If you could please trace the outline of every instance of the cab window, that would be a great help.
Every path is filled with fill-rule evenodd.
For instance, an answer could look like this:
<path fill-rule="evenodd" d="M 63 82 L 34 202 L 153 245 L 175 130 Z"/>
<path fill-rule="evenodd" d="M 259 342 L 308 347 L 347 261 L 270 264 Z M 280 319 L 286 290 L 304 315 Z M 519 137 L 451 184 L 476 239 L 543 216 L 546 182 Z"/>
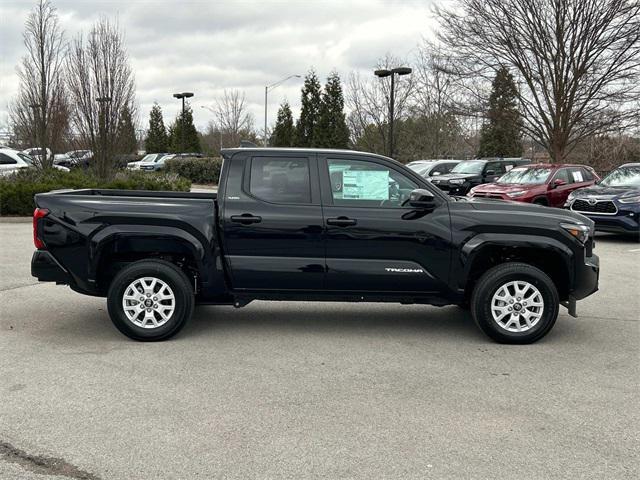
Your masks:
<path fill-rule="evenodd" d="M 288 158 L 254 157 L 251 162 L 250 174 L 249 191 L 256 198 L 272 203 L 295 204 L 304 204 L 311 203 L 311 195 L 309 162 L 308 158 Z"/>
<path fill-rule="evenodd" d="M 397 171 L 380 164 L 372 162 L 343 159 L 327 159 L 333 204 L 343 206 L 400 208 L 405 200 L 409 198 L 410 192 L 418 187 L 416 183 Z"/>
<path fill-rule="evenodd" d="M 17 164 L 17 161 L 14 159 L 3 153 L 0 153 L 0 164 L 4 165 L 11 164 Z"/>

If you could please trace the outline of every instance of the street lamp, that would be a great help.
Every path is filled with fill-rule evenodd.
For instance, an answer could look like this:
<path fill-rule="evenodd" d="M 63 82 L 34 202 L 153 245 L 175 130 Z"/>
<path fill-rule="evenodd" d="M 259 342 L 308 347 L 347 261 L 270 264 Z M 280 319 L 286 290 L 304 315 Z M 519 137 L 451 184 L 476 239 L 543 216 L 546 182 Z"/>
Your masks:
<path fill-rule="evenodd" d="M 182 104 L 181 127 L 181 148 L 183 151 L 184 154 L 185 145 L 184 147 L 184 135 L 185 127 L 184 123 L 185 105 L 185 98 L 190 98 L 194 96 L 194 93 L 190 92 L 184 92 L 180 93 L 174 93 L 173 96 L 174 98 L 182 100 Z"/>
<path fill-rule="evenodd" d="M 394 139 L 394 101 L 395 79 L 395 75 L 407 75 L 412 73 L 412 69 L 408 67 L 398 67 L 390 70 L 386 69 L 382 69 L 374 71 L 375 75 L 380 78 L 391 76 L 391 86 L 389 108 L 389 130 L 388 153 L 388 157 L 393 157 Z"/>
<path fill-rule="evenodd" d="M 220 151 L 221 151 L 223 147 L 222 140 L 222 132 L 221 128 L 218 128 L 219 138 L 219 147 Z M 216 113 L 216 112 L 212 107 L 201 105 L 201 108 L 205 109 L 211 112 L 215 117 Z"/>
<path fill-rule="evenodd" d="M 42 145 L 38 145 L 41 140 L 43 144 L 45 143 L 42 126 L 42 122 L 40 120 L 39 109 L 41 108 L 42 104 L 30 104 L 29 107 L 33 110 L 34 114 L 34 121 L 36 125 L 35 132 L 34 131 L 35 137 L 34 142 L 36 147 L 39 147 L 41 153 L 40 158 L 40 167 L 44 168 L 45 163 L 46 149 Z"/>
<path fill-rule="evenodd" d="M 264 119 L 264 146 L 266 147 L 268 142 L 267 137 L 267 110 L 268 92 L 274 89 L 282 84 L 288 80 L 292 78 L 301 78 L 301 75 L 295 74 L 279 80 L 279 81 L 265 87 L 265 96 Z"/>

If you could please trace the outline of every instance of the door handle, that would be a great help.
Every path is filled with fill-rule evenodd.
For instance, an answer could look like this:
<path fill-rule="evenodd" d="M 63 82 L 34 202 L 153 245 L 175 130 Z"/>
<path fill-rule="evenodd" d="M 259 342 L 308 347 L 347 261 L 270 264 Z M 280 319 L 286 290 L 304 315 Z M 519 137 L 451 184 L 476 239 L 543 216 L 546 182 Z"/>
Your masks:
<path fill-rule="evenodd" d="M 357 221 L 355 219 L 351 219 L 347 217 L 341 216 L 340 217 L 334 218 L 328 218 L 326 221 L 327 225 L 339 226 L 341 227 L 352 226 L 357 224 Z"/>
<path fill-rule="evenodd" d="M 259 216 L 255 216 L 249 213 L 245 213 L 241 215 L 233 215 L 229 218 L 232 222 L 239 223 L 246 225 L 257 223 L 261 222 L 262 218 Z"/>

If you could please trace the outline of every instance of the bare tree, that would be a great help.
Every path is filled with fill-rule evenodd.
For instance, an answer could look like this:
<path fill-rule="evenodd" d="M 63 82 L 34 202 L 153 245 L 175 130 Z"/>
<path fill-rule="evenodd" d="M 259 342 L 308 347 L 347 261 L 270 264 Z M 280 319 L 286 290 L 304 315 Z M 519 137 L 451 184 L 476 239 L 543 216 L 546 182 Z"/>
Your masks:
<path fill-rule="evenodd" d="M 347 117 L 347 121 L 351 135 L 351 141 L 356 147 L 383 154 L 388 143 L 390 86 L 390 82 L 373 76 L 366 78 L 357 73 L 353 73 L 348 77 L 345 102 L 350 113 Z M 412 92 L 413 86 L 412 76 L 406 76 L 396 83 L 395 96 L 394 122 L 406 117 L 409 98 Z M 376 69 L 390 69 L 402 64 L 397 58 L 387 55 L 378 62 Z"/>
<path fill-rule="evenodd" d="M 510 68 L 520 82 L 519 98 L 524 116 L 524 128 L 536 141 L 545 146 L 556 161 L 562 161 L 581 140 L 595 134 L 617 129 L 628 121 L 638 121 L 639 114 L 632 103 L 640 94 L 640 3 L 634 0 L 478 0 L 458 0 L 452 9 L 435 9 L 442 27 L 439 38 L 456 53 L 461 65 L 467 66 L 467 72 L 482 74 L 503 66 Z"/>
<path fill-rule="evenodd" d="M 63 71 L 65 51 L 64 34 L 60 28 L 57 12 L 49 0 L 40 0 L 36 7 L 32 10 L 27 19 L 23 39 L 27 52 L 16 69 L 20 82 L 18 95 L 9 108 L 13 130 L 18 138 L 42 149 L 43 155 L 36 159 L 37 165 L 43 168 L 51 167 L 53 159 L 44 154 L 46 148 L 56 151 L 68 132 L 68 110 L 65 97 Z"/>
<path fill-rule="evenodd" d="M 215 111 L 218 127 L 225 138 L 225 143 L 229 142 L 234 146 L 238 146 L 241 140 L 242 134 L 252 131 L 254 122 L 252 115 L 247 110 L 245 99 L 245 95 L 237 90 L 224 90 L 222 99 L 217 101 Z"/>
<path fill-rule="evenodd" d="M 91 146 L 94 153 L 94 164 L 96 172 L 100 178 L 108 178 L 113 171 L 115 160 L 115 153 L 119 151 L 117 134 L 122 118 L 122 112 L 128 109 L 134 119 L 136 114 L 135 101 L 135 81 L 124 45 L 123 37 L 117 26 L 104 17 L 95 23 L 86 40 L 81 36 L 77 37 L 71 45 L 67 62 L 67 82 L 73 113 L 72 119 L 74 127 L 82 141 Z"/>

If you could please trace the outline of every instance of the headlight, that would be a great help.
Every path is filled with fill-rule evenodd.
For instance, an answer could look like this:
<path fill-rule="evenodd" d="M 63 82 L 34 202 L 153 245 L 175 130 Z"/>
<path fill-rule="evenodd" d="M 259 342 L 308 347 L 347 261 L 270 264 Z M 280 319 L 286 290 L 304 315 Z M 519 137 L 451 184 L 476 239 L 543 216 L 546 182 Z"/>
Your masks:
<path fill-rule="evenodd" d="M 522 196 L 527 192 L 525 191 L 515 191 L 513 192 L 509 192 L 508 191 L 507 196 L 511 198 L 516 198 Z"/>
<path fill-rule="evenodd" d="M 581 244 L 585 244 L 589 237 L 590 231 L 590 227 L 586 225 L 581 224 L 561 223 L 560 226 L 561 227 L 580 242 Z"/>
<path fill-rule="evenodd" d="M 449 181 L 451 182 L 449 183 L 457 185 L 461 185 L 463 184 L 465 180 L 463 179 L 453 179 Z"/>
<path fill-rule="evenodd" d="M 633 196 L 620 198 L 617 200 L 621 203 L 625 204 L 640 203 L 640 195 L 635 195 Z"/>
<path fill-rule="evenodd" d="M 576 196 L 576 192 L 574 191 L 570 193 L 567 198 L 567 202 L 569 202 L 575 198 Z"/>

